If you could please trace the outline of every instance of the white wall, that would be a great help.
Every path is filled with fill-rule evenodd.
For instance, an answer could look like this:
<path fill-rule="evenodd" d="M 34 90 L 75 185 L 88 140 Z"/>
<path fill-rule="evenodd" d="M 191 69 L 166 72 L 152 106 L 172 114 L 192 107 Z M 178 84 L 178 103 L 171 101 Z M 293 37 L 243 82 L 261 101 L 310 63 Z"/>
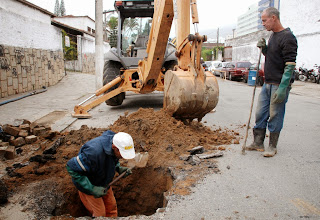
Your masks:
<path fill-rule="evenodd" d="M 280 0 L 280 15 L 281 21 L 284 27 L 290 27 L 297 39 L 298 43 L 298 47 L 297 66 L 301 66 L 304 62 L 306 68 L 312 68 L 314 64 L 320 64 L 320 20 L 320 6 L 319 1 L 291 0 Z"/>
<path fill-rule="evenodd" d="M 0 43 L 6 45 L 18 47 L 31 48 L 47 50 L 62 50 L 61 36 L 62 37 L 60 29 L 55 27 L 51 25 L 51 19 L 50 15 L 44 13 L 23 4 L 14 0 L 0 0 Z"/>

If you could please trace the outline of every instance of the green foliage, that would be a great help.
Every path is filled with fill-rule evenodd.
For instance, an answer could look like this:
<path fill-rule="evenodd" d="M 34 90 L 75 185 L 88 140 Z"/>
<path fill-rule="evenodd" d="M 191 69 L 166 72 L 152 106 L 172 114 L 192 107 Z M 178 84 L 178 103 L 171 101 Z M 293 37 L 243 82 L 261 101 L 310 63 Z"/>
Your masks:
<path fill-rule="evenodd" d="M 117 47 L 117 35 L 118 31 L 117 30 L 118 22 L 118 18 L 116 17 L 110 17 L 109 22 L 108 20 L 107 25 L 108 27 L 110 32 L 109 41 L 111 47 Z"/>
<path fill-rule="evenodd" d="M 214 59 L 215 61 L 218 57 L 218 52 L 221 51 L 222 51 L 222 55 L 223 57 L 224 50 L 224 46 L 217 46 L 213 48 L 214 53 L 213 51 Z"/>
<path fill-rule="evenodd" d="M 78 59 L 77 46 L 76 38 L 72 36 L 67 34 L 66 31 L 62 30 L 62 43 L 64 52 L 65 60 L 69 60 L 68 61 L 72 60 L 76 60 Z M 66 47 L 65 44 L 65 36 L 69 36 L 70 42 L 70 47 Z"/>
<path fill-rule="evenodd" d="M 149 23 L 145 23 L 144 30 L 143 28 L 142 35 L 149 35 L 150 30 L 151 28 L 151 24 Z"/>
<path fill-rule="evenodd" d="M 66 15 L 66 11 L 65 7 L 64 0 L 61 0 L 60 7 L 60 12 L 61 16 L 65 16 Z"/>
<path fill-rule="evenodd" d="M 201 54 L 201 58 L 202 56 L 204 61 L 212 60 L 212 49 L 204 48 L 202 48 Z"/>
<path fill-rule="evenodd" d="M 60 16 L 60 10 L 59 1 L 57 0 L 56 1 L 54 9 L 54 13 L 56 16 Z"/>

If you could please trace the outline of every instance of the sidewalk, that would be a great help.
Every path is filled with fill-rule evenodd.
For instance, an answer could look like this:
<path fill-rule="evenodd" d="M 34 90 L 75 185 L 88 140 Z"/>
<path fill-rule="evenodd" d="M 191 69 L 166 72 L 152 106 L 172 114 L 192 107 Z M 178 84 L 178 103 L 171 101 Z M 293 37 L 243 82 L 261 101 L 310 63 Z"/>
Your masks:
<path fill-rule="evenodd" d="M 47 88 L 47 91 L 42 93 L 24 98 L 17 101 L 8 103 L 4 105 L 0 106 L 0 124 L 10 124 L 14 125 L 16 120 L 22 119 L 26 119 L 32 122 L 37 120 L 51 126 L 53 130 L 60 131 L 77 119 L 70 117 L 74 107 L 86 98 L 93 94 L 95 91 L 95 75 L 74 73 L 69 71 L 66 76 L 57 84 Z M 29 93 L 15 95 L 1 99 L 0 102 L 2 102 L 16 98 L 24 95 Z"/>

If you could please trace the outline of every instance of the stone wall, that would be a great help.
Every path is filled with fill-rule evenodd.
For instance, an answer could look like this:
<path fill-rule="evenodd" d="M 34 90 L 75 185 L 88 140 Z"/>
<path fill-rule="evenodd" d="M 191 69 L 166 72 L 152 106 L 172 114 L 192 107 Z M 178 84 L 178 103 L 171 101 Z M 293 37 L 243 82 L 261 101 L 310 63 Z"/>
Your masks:
<path fill-rule="evenodd" d="M 48 87 L 55 84 L 62 79 L 65 74 L 64 67 L 63 55 L 62 51 L 57 51 L 36 49 L 16 47 L 0 45 L 0 90 L 1 98 L 20 93 L 31 91 L 42 88 L 44 86 Z"/>
<path fill-rule="evenodd" d="M 78 60 L 66 61 L 66 69 L 69 71 L 74 71 L 86 73 L 91 74 L 95 74 L 95 54 L 88 54 L 86 53 L 78 56 Z"/>

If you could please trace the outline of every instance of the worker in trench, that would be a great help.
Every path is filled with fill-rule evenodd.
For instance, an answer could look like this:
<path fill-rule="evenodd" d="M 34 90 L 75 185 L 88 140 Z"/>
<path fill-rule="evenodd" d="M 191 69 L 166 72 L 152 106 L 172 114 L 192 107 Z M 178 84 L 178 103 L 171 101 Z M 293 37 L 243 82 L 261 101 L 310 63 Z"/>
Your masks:
<path fill-rule="evenodd" d="M 271 7 L 264 10 L 261 17 L 263 26 L 265 27 L 267 31 L 273 31 L 266 45 L 266 39 L 262 39 L 258 41 L 257 47 L 261 48 L 262 52 L 265 56 L 265 65 L 264 69 L 265 77 L 265 82 L 261 90 L 257 104 L 255 125 L 253 129 L 254 141 L 247 149 L 250 150 L 264 150 L 263 156 L 268 157 L 273 157 L 277 152 L 277 145 L 280 133 L 283 127 L 284 118 L 286 105 L 293 80 L 293 72 L 296 64 L 297 48 L 297 40 L 289 28 L 284 28 L 280 21 L 280 12 L 275 8 Z M 264 142 L 267 126 L 270 133 L 269 138 L 269 145 L 264 148 Z"/>
<path fill-rule="evenodd" d="M 73 182 L 77 189 L 81 200 L 84 205 L 92 215 L 94 217 L 116 217 L 118 216 L 116 201 L 111 186 L 108 187 L 109 183 L 113 180 L 116 170 L 119 174 L 126 172 L 124 176 L 125 177 L 131 174 L 131 170 L 129 168 L 120 166 L 119 159 L 123 158 L 126 159 L 133 159 L 135 156 L 135 151 L 132 137 L 128 134 L 123 132 L 115 133 L 109 130 L 103 133 L 102 135 L 87 142 L 81 147 L 79 154 L 68 161 L 66 167 L 68 172 L 71 176 Z"/>

